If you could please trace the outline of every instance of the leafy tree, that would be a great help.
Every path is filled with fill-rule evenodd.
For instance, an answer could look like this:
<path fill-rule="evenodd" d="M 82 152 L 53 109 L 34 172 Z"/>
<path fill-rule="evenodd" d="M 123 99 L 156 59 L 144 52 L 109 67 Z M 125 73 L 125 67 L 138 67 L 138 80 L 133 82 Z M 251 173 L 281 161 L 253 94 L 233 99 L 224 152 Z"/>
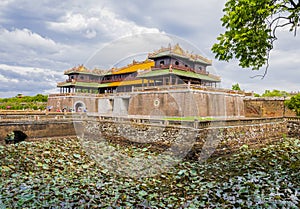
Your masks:
<path fill-rule="evenodd" d="M 240 91 L 241 89 L 238 83 L 237 83 L 233 85 L 232 86 L 232 90 L 236 90 Z"/>
<path fill-rule="evenodd" d="M 47 95 L 38 94 L 35 96 L 24 96 L 20 97 L 18 94 L 16 97 L 9 98 L 5 98 L 1 99 L 0 97 L 0 109 L 7 109 L 8 105 L 10 107 L 9 109 L 13 110 L 32 109 L 36 110 L 39 109 L 45 109 L 48 97 Z"/>
<path fill-rule="evenodd" d="M 292 99 L 285 101 L 285 105 L 290 109 L 294 111 L 295 111 L 296 115 L 299 116 L 300 116 L 300 94 L 298 94 L 296 95 L 290 98 Z"/>
<path fill-rule="evenodd" d="M 32 100 L 39 102 L 47 102 L 48 98 L 48 96 L 46 95 L 38 94 L 32 98 L 34 99 Z"/>
<path fill-rule="evenodd" d="M 277 38 L 276 33 L 277 29 L 284 27 L 289 27 L 289 30 L 294 32 L 296 36 L 297 27 L 299 26 L 300 0 L 227 0 L 223 12 L 226 14 L 221 18 L 222 24 L 226 29 L 225 33 L 219 35 L 217 39 L 219 42 L 213 45 L 212 50 L 216 55 L 216 57 L 220 60 L 228 61 L 235 58 L 239 60 L 239 65 L 244 68 L 250 67 L 253 70 L 257 70 L 267 63 L 265 74 L 267 73 L 269 54 L 274 42 Z"/>
<path fill-rule="evenodd" d="M 265 90 L 265 91 L 262 95 L 262 97 L 285 97 L 289 95 L 286 91 L 275 90 L 269 91 L 271 90 Z"/>

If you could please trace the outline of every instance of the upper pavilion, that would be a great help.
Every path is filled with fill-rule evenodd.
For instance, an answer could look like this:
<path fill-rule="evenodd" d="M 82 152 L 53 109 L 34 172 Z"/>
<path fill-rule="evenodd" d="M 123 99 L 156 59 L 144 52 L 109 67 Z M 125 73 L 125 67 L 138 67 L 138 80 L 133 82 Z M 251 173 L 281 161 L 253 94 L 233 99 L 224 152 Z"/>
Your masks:
<path fill-rule="evenodd" d="M 221 81 L 219 77 L 211 74 L 207 70 L 207 66 L 212 66 L 212 61 L 200 55 L 195 55 L 183 50 L 177 43 L 174 47 L 161 48 L 161 49 L 152 53 L 149 53 L 148 58 L 154 61 L 154 67 L 152 67 L 150 71 L 141 74 L 137 76 L 138 78 L 145 79 L 149 81 L 153 81 L 154 85 L 175 85 L 187 83 L 190 84 L 196 84 L 205 86 L 216 87 L 216 84 Z"/>
<path fill-rule="evenodd" d="M 165 48 L 164 47 L 152 53 L 149 53 L 147 59 L 141 62 L 134 61 L 130 64 L 121 68 L 113 68 L 109 70 L 100 70 L 98 69 L 90 70 L 81 65 L 65 71 L 64 74 L 68 76 L 68 78 L 65 82 L 57 83 L 61 93 L 93 93 L 97 94 L 115 92 L 121 92 L 132 91 L 133 88 L 146 86 L 163 86 L 170 85 L 191 84 L 214 87 L 221 81 L 220 77 L 211 74 L 207 71 L 207 67 L 212 65 L 212 61 L 200 55 L 196 55 L 183 50 L 177 43 L 173 48 L 171 45 Z"/>

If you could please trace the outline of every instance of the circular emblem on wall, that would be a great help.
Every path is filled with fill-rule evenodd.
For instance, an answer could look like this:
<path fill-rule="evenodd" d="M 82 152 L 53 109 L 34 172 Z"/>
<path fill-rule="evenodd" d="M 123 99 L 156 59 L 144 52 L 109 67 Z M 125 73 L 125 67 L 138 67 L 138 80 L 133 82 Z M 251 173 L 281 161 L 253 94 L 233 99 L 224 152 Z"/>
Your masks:
<path fill-rule="evenodd" d="M 155 107 L 159 107 L 160 103 L 160 100 L 158 98 L 154 100 L 154 105 Z"/>

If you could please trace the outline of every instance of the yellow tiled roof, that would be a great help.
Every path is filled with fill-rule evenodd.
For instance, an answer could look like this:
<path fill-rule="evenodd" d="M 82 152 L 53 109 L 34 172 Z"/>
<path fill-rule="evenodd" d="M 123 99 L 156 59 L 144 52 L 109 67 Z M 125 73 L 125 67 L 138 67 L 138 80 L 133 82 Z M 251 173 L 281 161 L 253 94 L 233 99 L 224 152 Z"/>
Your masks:
<path fill-rule="evenodd" d="M 115 68 L 111 69 L 112 74 L 119 74 L 130 73 L 137 72 L 139 70 L 144 70 L 149 69 L 154 66 L 154 61 L 150 60 L 146 60 L 142 62 L 140 62 L 132 61 L 134 62 L 124 67 L 120 68 Z"/>

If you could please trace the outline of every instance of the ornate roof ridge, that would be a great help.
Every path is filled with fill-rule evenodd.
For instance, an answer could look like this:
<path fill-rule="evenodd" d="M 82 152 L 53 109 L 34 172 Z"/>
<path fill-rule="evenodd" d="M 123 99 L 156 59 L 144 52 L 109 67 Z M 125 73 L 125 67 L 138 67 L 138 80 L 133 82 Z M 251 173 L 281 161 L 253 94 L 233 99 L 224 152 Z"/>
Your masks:
<path fill-rule="evenodd" d="M 107 71 L 105 70 L 100 69 L 96 68 L 95 68 L 92 70 L 91 70 L 87 68 L 82 64 L 81 65 L 73 67 L 74 68 L 69 69 L 64 71 L 64 74 L 67 74 L 73 72 L 82 72 L 94 74 L 98 74 L 101 75 L 105 73 Z"/>
<path fill-rule="evenodd" d="M 159 53 L 166 52 L 172 53 L 177 55 L 185 57 L 191 59 L 193 61 L 195 61 L 199 59 L 206 62 L 207 63 L 212 64 L 212 60 L 209 59 L 204 57 L 204 56 L 197 54 L 190 53 L 190 52 L 186 50 L 186 51 L 182 49 L 178 43 L 172 47 L 170 43 L 168 46 L 169 47 L 162 47 L 159 49 L 153 52 L 148 54 L 148 57 L 154 57 L 158 55 Z"/>

